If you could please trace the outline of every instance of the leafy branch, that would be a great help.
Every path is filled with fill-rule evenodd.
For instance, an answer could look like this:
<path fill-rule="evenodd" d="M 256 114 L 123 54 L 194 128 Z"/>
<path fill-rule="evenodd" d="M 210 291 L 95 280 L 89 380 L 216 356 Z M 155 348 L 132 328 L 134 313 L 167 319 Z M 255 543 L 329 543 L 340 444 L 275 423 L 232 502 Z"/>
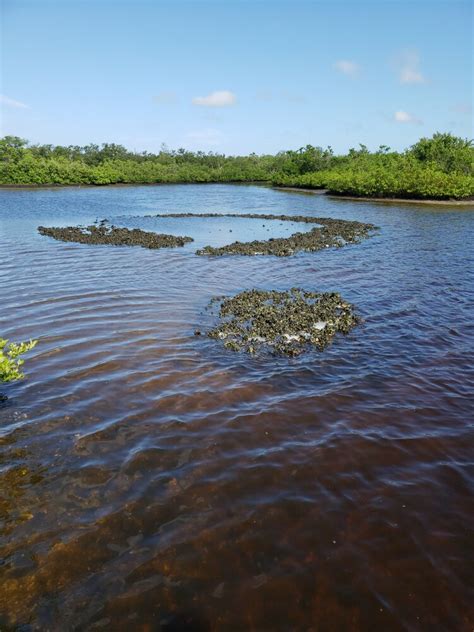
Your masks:
<path fill-rule="evenodd" d="M 16 343 L 12 343 L 5 339 L 0 338 L 0 382 L 8 382 L 22 379 L 24 375 L 21 370 L 24 361 L 20 356 L 33 349 L 36 345 L 38 341 L 36 340 L 31 340 L 28 342 Z"/>

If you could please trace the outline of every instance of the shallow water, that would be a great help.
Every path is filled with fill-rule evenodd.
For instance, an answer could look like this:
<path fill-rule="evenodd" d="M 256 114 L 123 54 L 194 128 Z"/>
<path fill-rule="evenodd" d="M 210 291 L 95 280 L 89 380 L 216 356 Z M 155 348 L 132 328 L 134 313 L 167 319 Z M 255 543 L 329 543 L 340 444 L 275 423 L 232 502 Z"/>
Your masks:
<path fill-rule="evenodd" d="M 186 185 L 182 186 L 0 190 L 0 334 L 13 340 L 40 338 L 39 346 L 26 357 L 27 380 L 0 388 L 10 398 L 0 408 L 0 629 L 31 630 L 429 630 L 472 630 L 474 623 L 474 499 L 474 409 L 474 210 L 344 201 L 253 186 Z M 213 295 L 233 294 L 249 287 L 285 289 L 296 285 L 318 291 L 336 291 L 356 306 L 365 323 L 321 353 L 311 352 L 295 359 L 248 356 L 227 351 L 216 341 L 192 333 L 213 323 L 205 307 Z M 308 214 L 369 222 L 381 226 L 380 234 L 358 245 L 289 257 L 195 257 L 197 247 L 308 229 L 300 225 L 262 226 L 258 220 L 129 218 L 167 212 Z M 37 234 L 36 226 L 87 224 L 102 217 L 120 225 L 192 236 L 196 241 L 181 248 L 158 251 L 61 243 Z"/>

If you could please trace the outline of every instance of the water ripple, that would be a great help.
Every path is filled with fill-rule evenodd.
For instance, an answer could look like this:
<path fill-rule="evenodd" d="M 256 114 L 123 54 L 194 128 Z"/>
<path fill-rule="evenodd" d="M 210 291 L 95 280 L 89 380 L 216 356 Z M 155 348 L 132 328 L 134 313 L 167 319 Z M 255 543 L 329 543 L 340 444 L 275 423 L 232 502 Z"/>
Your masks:
<path fill-rule="evenodd" d="M 193 621 L 198 630 L 471 630 L 474 624 L 473 560 L 474 330 L 474 217 L 470 211 L 349 202 L 258 187 L 186 186 L 0 190 L 0 334 L 13 340 L 40 338 L 26 362 L 27 380 L 2 387 L 10 399 L 0 405 L 0 628 L 23 626 L 33 630 L 160 629 L 167 622 Z M 296 358 L 244 357 L 193 331 L 211 326 L 213 316 L 205 309 L 211 297 L 251 287 L 285 289 L 296 285 L 322 291 L 337 291 L 356 305 L 364 323 L 321 353 L 315 352 Z M 379 235 L 359 245 L 287 258 L 195 257 L 196 248 L 269 231 L 256 220 L 196 219 L 147 218 L 143 216 L 171 212 L 307 214 L 357 220 L 381 226 Z M 117 224 L 191 235 L 196 242 L 178 250 L 156 251 L 59 243 L 37 235 L 37 225 L 85 224 L 104 217 Z"/>

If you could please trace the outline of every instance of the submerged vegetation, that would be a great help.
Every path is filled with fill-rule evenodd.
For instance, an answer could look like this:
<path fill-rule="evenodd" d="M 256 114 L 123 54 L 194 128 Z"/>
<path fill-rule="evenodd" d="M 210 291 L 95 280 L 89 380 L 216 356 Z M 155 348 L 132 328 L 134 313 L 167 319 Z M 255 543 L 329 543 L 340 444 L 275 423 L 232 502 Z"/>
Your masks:
<path fill-rule="evenodd" d="M 155 249 L 184 246 L 185 244 L 194 241 L 189 237 L 183 237 L 164 234 L 160 234 L 143 231 L 139 229 L 133 229 L 121 228 L 107 225 L 105 219 L 98 226 L 93 225 L 86 227 L 47 227 L 39 226 L 38 230 L 40 234 L 62 241 L 96 245 L 137 246 L 151 249 Z"/>
<path fill-rule="evenodd" d="M 296 151 L 284 151 L 274 155 L 227 156 L 215 153 L 191 152 L 184 149 L 173 151 L 163 147 L 158 154 L 131 152 L 121 145 L 113 144 L 78 146 L 31 145 L 21 138 L 8 135 L 0 140 L 0 185 L 59 185 L 80 184 L 103 185 L 121 183 L 266 182 L 281 186 L 327 189 L 331 193 L 356 196 L 410 198 L 421 199 L 462 199 L 474 197 L 474 147 L 472 141 L 447 134 L 436 133 L 432 138 L 423 138 L 401 154 L 383 145 L 375 152 L 371 152 L 362 144 L 359 149 L 350 149 L 347 155 L 335 155 L 331 147 L 325 149 L 309 145 Z"/>
<path fill-rule="evenodd" d="M 24 364 L 24 360 L 20 356 L 34 348 L 37 344 L 37 340 L 31 340 L 28 342 L 16 343 L 12 343 L 5 339 L 0 338 L 0 382 L 8 382 L 22 379 L 24 375 L 21 370 L 21 366 Z"/>
<path fill-rule="evenodd" d="M 338 293 L 318 293 L 296 288 L 286 291 L 277 291 L 247 290 L 233 297 L 214 298 L 209 307 L 219 304 L 218 315 L 221 321 L 207 333 L 209 337 L 223 341 L 225 347 L 234 351 L 242 350 L 251 354 L 267 350 L 274 354 L 296 356 L 313 347 L 322 350 L 328 346 L 338 332 L 346 334 L 361 321 L 351 305 L 342 299 Z"/>
<path fill-rule="evenodd" d="M 353 221 L 296 215 L 277 215 L 252 213 L 234 214 L 230 213 L 226 214 L 210 213 L 202 214 L 184 213 L 154 215 L 157 217 L 225 217 L 296 222 L 319 225 L 307 232 L 297 232 L 288 237 L 276 238 L 271 238 L 267 240 L 257 240 L 250 242 L 241 242 L 237 241 L 221 247 L 206 246 L 195 253 L 199 255 L 221 256 L 226 254 L 235 255 L 262 255 L 289 256 L 301 251 L 316 251 L 331 247 L 341 247 L 350 243 L 358 243 L 363 239 L 369 237 L 376 228 L 374 225 Z"/>

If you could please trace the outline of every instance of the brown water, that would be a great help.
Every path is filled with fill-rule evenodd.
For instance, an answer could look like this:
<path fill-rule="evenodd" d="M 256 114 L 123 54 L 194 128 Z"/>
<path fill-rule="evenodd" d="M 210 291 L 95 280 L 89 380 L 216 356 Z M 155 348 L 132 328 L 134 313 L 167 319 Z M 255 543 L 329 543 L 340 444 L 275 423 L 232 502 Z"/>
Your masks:
<path fill-rule="evenodd" d="M 0 388 L 10 398 L 0 406 L 0 630 L 256 630 L 355 631 L 428 630 L 471 631 L 474 626 L 474 425 L 474 214 L 468 210 L 350 202 L 255 187 L 219 185 L 0 191 L 0 334 L 13 339 L 41 338 L 26 362 L 27 380 Z M 337 291 L 356 306 L 366 322 L 322 353 L 312 352 L 295 359 L 244 356 L 227 351 L 217 342 L 192 333 L 213 323 L 205 308 L 211 297 L 252 287 L 286 289 L 295 285 L 319 291 Z M 283 259 L 268 257 L 195 257 L 197 247 L 293 232 L 294 226 L 261 226 L 259 220 L 211 219 L 129 219 L 133 216 L 168 212 L 246 212 L 310 214 L 371 222 L 381 227 L 379 235 L 359 245 Z M 196 242 L 179 249 L 159 251 L 59 243 L 36 234 L 36 226 L 86 223 L 106 217 L 117 224 L 192 236 Z"/>

